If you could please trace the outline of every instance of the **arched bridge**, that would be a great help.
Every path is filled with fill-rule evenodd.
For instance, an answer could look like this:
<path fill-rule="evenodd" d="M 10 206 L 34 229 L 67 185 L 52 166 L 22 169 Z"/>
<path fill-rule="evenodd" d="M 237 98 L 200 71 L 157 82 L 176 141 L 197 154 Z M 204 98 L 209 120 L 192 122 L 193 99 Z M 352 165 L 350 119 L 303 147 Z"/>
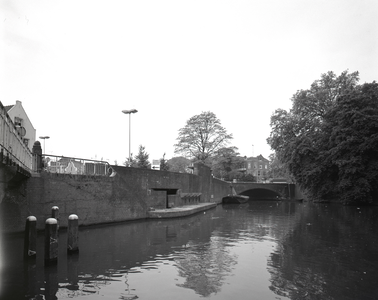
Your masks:
<path fill-rule="evenodd" d="M 301 198 L 300 194 L 297 190 L 295 184 L 279 183 L 265 183 L 243 182 L 231 183 L 237 194 L 249 196 L 251 200 L 255 199 L 274 200 L 278 199 L 283 200 L 283 199 L 292 200 L 296 200 Z"/>

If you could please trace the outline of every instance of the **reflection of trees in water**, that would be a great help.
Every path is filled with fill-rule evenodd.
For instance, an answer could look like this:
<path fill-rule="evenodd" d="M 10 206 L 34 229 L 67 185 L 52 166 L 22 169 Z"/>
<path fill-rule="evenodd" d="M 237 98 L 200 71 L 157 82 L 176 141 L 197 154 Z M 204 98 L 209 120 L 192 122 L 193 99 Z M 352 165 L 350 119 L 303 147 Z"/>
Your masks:
<path fill-rule="evenodd" d="M 251 201 L 251 202 L 241 205 L 223 205 L 224 210 L 223 213 L 232 217 L 227 217 L 221 222 L 219 230 L 223 236 L 228 237 L 230 241 L 251 240 L 265 240 L 267 239 L 280 240 L 300 221 L 298 217 L 303 208 L 298 206 L 297 203 L 291 202 L 261 201 Z"/>
<path fill-rule="evenodd" d="M 336 205 L 332 206 L 312 206 L 307 214 L 302 214 L 302 221 L 298 223 L 293 231 L 280 241 L 280 247 L 271 255 L 268 270 L 271 274 L 271 288 L 276 294 L 294 299 L 304 299 L 308 300 L 317 299 L 378 299 L 378 289 L 376 285 L 376 279 L 378 275 L 378 258 L 376 254 L 376 245 L 378 245 L 378 238 L 376 234 L 378 223 L 376 216 L 377 208 L 367 208 L 361 209 L 354 207 L 344 207 Z"/>
<path fill-rule="evenodd" d="M 334 299 L 332 297 L 328 297 L 324 289 L 324 285 L 326 284 L 326 280 L 319 274 L 313 273 L 312 269 L 304 267 L 294 270 L 291 260 L 285 261 L 282 258 L 281 253 L 276 252 L 272 254 L 270 263 L 268 261 L 268 269 L 272 276 L 270 289 L 278 295 L 287 297 L 293 300 L 317 299 L 322 300 Z"/>
<path fill-rule="evenodd" d="M 178 286 L 193 289 L 196 293 L 206 297 L 214 293 L 219 292 L 227 275 L 232 275 L 232 268 L 237 262 L 237 256 L 231 253 L 231 248 L 234 244 L 244 240 L 263 240 L 272 238 L 279 239 L 299 220 L 293 218 L 287 219 L 280 216 L 295 215 L 295 203 L 290 203 L 284 204 L 273 202 L 263 202 L 259 203 L 252 203 L 245 205 L 223 205 L 223 209 L 218 213 L 218 217 L 212 221 L 209 225 L 200 229 L 213 227 L 212 236 L 209 242 L 203 242 L 195 244 L 191 241 L 188 248 L 181 250 L 184 252 L 175 261 L 179 270 L 179 275 L 187 279 L 185 283 Z M 197 236 L 201 236 L 200 231 Z"/>
<path fill-rule="evenodd" d="M 232 256 L 228 250 L 226 245 L 227 241 L 218 237 L 213 237 L 209 243 L 195 244 L 189 243 L 179 258 L 175 260 L 179 271 L 179 275 L 187 279 L 184 284 L 180 284 L 177 286 L 193 289 L 196 293 L 206 297 L 212 294 L 220 291 L 225 276 L 230 274 L 232 270 L 232 266 L 236 264 L 237 260 L 236 256 Z"/>

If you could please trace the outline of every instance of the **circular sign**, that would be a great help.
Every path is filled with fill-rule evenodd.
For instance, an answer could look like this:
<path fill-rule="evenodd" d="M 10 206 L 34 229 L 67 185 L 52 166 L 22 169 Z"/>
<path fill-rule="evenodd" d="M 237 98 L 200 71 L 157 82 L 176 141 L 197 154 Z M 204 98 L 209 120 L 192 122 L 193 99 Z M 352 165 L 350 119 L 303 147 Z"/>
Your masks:
<path fill-rule="evenodd" d="M 21 126 L 17 126 L 17 131 L 20 136 L 23 137 L 26 135 L 26 130 L 25 128 Z"/>

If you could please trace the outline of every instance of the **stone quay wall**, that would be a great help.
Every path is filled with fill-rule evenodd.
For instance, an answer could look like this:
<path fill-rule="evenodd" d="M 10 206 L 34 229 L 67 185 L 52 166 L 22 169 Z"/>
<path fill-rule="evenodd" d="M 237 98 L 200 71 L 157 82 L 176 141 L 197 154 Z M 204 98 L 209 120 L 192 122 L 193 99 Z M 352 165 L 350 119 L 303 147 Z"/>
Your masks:
<path fill-rule="evenodd" d="M 147 218 L 150 210 L 188 205 L 207 202 L 221 203 L 221 199 L 229 193 L 229 183 L 213 178 L 209 168 L 201 164 L 195 164 L 193 174 L 179 173 L 146 169 L 130 168 L 118 166 L 111 166 L 117 174 L 113 177 L 61 174 L 41 172 L 39 176 L 26 179 L 15 186 L 7 187 L 2 201 L 0 205 L 0 230 L 4 232 L 20 232 L 24 230 L 26 217 L 33 215 L 37 218 L 37 229 L 44 229 L 46 219 L 51 217 L 52 206 L 59 206 L 59 227 L 66 227 L 69 214 L 76 214 L 79 218 L 79 225 L 91 225 L 142 219 Z"/>

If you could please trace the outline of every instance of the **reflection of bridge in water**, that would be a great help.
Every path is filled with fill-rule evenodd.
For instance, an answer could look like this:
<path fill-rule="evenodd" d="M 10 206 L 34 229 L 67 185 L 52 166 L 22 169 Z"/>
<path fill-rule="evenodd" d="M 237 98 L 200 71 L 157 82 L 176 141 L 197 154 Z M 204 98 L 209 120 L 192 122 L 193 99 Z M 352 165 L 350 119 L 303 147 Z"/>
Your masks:
<path fill-rule="evenodd" d="M 301 194 L 298 190 L 295 184 L 281 183 L 265 183 L 243 182 L 231 183 L 237 194 L 249 196 L 251 200 L 255 199 L 274 200 L 281 200 L 285 199 L 290 200 L 296 200 L 302 198 Z"/>

